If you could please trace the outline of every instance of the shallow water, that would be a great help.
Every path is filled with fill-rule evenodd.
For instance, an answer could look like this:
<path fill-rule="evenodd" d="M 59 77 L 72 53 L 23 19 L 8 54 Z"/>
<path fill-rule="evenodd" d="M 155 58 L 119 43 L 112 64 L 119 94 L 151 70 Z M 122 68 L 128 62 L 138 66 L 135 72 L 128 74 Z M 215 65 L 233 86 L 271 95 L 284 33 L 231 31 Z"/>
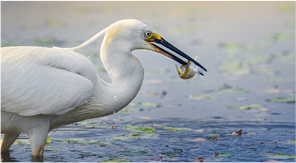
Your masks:
<path fill-rule="evenodd" d="M 1 2 L 2 22 L 2 46 L 22 45 L 71 47 L 81 43 L 99 31 L 115 21 L 125 18 L 136 18 L 148 24 L 167 40 L 191 56 L 199 55 L 198 61 L 209 71 L 194 79 L 190 84 L 178 77 L 174 62 L 158 54 L 149 51 L 139 50 L 133 53 L 139 59 L 145 69 L 145 79 L 141 90 L 132 103 L 120 112 L 107 117 L 93 119 L 62 127 L 48 135 L 53 141 L 46 146 L 44 161 L 188 161 L 195 161 L 202 158 L 206 161 L 295 161 L 295 6 L 295 2 L 132 2 Z M 3 161 L 31 161 L 31 152 L 26 135 L 22 135 L 11 148 L 10 158 Z M 108 76 L 102 67 L 99 55 L 101 39 L 78 51 L 87 56 L 95 54 L 90 58 L 98 68 L 98 74 L 108 81 Z M 130 131 L 128 126 L 134 126 L 139 128 Z M 242 129 L 242 136 L 234 133 Z M 282 97 L 282 101 L 275 101 Z M 139 131 L 140 127 L 145 131 Z"/>

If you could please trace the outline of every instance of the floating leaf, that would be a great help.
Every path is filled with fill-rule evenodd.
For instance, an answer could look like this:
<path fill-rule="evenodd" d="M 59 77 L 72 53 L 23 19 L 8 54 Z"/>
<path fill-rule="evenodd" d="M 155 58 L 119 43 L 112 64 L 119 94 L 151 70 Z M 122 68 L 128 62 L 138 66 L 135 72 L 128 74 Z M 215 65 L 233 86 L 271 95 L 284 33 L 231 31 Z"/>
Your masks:
<path fill-rule="evenodd" d="M 208 99 L 212 98 L 216 98 L 216 96 L 210 95 L 189 95 L 189 99 L 198 100 Z"/>
<path fill-rule="evenodd" d="M 221 70 L 236 69 L 240 67 L 241 67 L 241 63 L 238 61 L 224 61 L 226 62 L 222 62 L 218 64 L 218 68 Z"/>
<path fill-rule="evenodd" d="M 248 59 L 244 61 L 243 62 L 244 65 L 251 65 L 263 63 L 265 63 L 270 59 L 266 56 L 262 55 L 258 55 L 254 57 L 253 57 L 250 59 Z"/>
<path fill-rule="evenodd" d="M 281 82 L 285 80 L 282 78 L 271 77 L 271 78 L 264 79 L 264 82 Z"/>
<path fill-rule="evenodd" d="M 271 69 L 266 68 L 262 69 L 252 70 L 252 73 L 257 74 L 270 75 L 274 75 L 280 73 L 278 72 L 280 71 Z"/>
<path fill-rule="evenodd" d="M 243 46 L 240 44 L 232 42 L 228 42 L 230 43 L 221 43 L 220 46 L 223 50 L 223 53 L 226 55 L 231 57 L 236 56 L 242 52 L 242 50 Z"/>
<path fill-rule="evenodd" d="M 247 110 L 252 108 L 249 106 L 231 106 L 228 108 L 233 109 Z"/>
<path fill-rule="evenodd" d="M 155 132 L 155 129 L 153 128 L 147 127 L 143 127 L 129 126 L 124 126 L 124 128 L 122 128 L 131 132 Z"/>
<path fill-rule="evenodd" d="M 139 112 L 143 110 L 144 109 L 130 109 L 128 110 L 124 109 L 118 112 L 123 113 L 128 113 Z"/>
<path fill-rule="evenodd" d="M 284 154 L 279 153 L 275 154 L 268 154 L 264 155 L 266 156 L 273 159 L 291 159 L 291 157 L 294 161 L 296 156 L 296 155 L 290 154 Z"/>
<path fill-rule="evenodd" d="M 291 98 L 279 97 L 275 97 L 277 98 L 271 98 L 266 100 L 272 102 L 276 102 L 291 103 L 295 103 L 295 98 Z"/>
<path fill-rule="evenodd" d="M 63 21 L 57 19 L 49 18 L 46 20 L 46 25 L 53 27 L 62 27 L 64 25 Z"/>
<path fill-rule="evenodd" d="M 294 62 L 295 60 L 295 54 L 287 52 L 284 52 L 281 56 L 282 58 L 288 61 L 290 61 Z"/>
<path fill-rule="evenodd" d="M 117 140 L 124 140 L 139 139 L 151 139 L 158 138 L 159 136 L 158 134 L 154 133 L 138 133 L 134 134 L 131 134 L 127 136 L 117 136 L 110 139 Z"/>
<path fill-rule="evenodd" d="M 236 132 L 232 132 L 231 135 L 242 135 L 242 129 Z"/>
<path fill-rule="evenodd" d="M 165 130 L 174 131 L 192 131 L 192 129 L 188 128 L 176 128 L 168 127 L 164 127 Z"/>
<path fill-rule="evenodd" d="M 91 140 L 81 139 L 67 139 L 65 140 L 64 141 L 64 142 L 71 143 L 71 142 L 85 144 L 90 145 L 95 144 L 102 145 L 103 146 L 113 144 L 111 143 L 105 143 L 99 142 L 95 140 Z"/>
<path fill-rule="evenodd" d="M 272 35 L 269 37 L 267 38 L 273 41 L 280 41 L 289 40 L 294 38 L 294 35 L 291 33 L 277 33 L 273 35 Z"/>
<path fill-rule="evenodd" d="M 138 103 L 134 103 L 132 102 L 128 105 L 131 106 L 146 107 L 158 107 L 161 105 L 158 103 L 154 102 L 140 103 L 142 102 Z"/>
<path fill-rule="evenodd" d="M 224 84 L 223 87 L 219 88 L 218 91 L 225 93 L 247 93 L 250 91 L 242 88 L 236 87 L 226 84 Z"/>
<path fill-rule="evenodd" d="M 221 71 L 222 74 L 229 75 L 246 75 L 250 74 L 251 71 L 250 70 L 248 67 L 243 67 L 245 68 L 233 69 L 229 69 Z"/>
<path fill-rule="evenodd" d="M 221 135 L 217 135 L 209 134 L 209 135 L 208 139 L 211 140 L 217 140 L 220 136 Z"/>
<path fill-rule="evenodd" d="M 58 44 L 58 41 L 56 39 L 46 38 L 36 38 L 32 39 L 32 41 L 33 43 L 38 45 L 41 46 L 53 46 Z"/>

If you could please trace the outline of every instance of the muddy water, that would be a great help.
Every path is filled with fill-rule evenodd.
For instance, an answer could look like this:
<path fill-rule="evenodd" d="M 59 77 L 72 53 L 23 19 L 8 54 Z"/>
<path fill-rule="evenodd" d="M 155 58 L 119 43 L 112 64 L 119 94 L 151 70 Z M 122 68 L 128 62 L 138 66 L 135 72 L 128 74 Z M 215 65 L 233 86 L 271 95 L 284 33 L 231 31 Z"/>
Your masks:
<path fill-rule="evenodd" d="M 94 119 L 62 127 L 48 135 L 53 141 L 46 146 L 44 161 L 195 161 L 200 158 L 206 161 L 295 161 L 295 112 L 295 2 L 290 2 L 1 2 L 1 46 L 15 46 L 24 45 L 28 46 L 65 47 L 75 46 L 83 42 L 110 24 L 120 19 L 133 18 L 143 21 L 154 29 L 167 40 L 185 52 L 193 57 L 200 55 L 198 60 L 208 71 L 205 75 L 197 77 L 189 84 L 178 77 L 174 62 L 158 54 L 149 51 L 141 50 L 135 51 L 134 55 L 139 58 L 145 70 L 145 77 L 143 86 L 137 97 L 123 111 L 107 117 Z M 31 152 L 26 135 L 22 135 L 11 148 L 11 156 L 5 161 L 31 161 Z M 97 67 L 100 76 L 109 81 L 108 74 L 104 71 L 99 55 L 99 50 L 102 38 L 78 52 L 87 56 L 94 54 L 91 59 Z M 234 133 L 242 129 L 242 136 Z M 129 130 L 130 126 L 134 126 L 133 130 Z"/>

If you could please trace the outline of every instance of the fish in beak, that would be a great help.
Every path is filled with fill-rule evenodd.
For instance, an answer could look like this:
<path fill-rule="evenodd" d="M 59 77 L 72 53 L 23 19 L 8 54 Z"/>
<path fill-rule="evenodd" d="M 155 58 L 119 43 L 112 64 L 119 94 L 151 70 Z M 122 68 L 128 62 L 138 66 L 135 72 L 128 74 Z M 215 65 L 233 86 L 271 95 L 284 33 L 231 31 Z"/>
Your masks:
<path fill-rule="evenodd" d="M 198 66 L 202 70 L 207 72 L 207 70 L 199 63 L 194 59 L 183 52 L 171 44 L 159 35 L 154 33 L 150 31 L 147 31 L 145 35 L 146 39 L 144 40 L 146 41 L 153 47 L 154 51 L 164 55 L 172 59 L 181 64 L 181 67 L 180 67 L 182 71 L 181 72 L 177 66 L 176 65 L 179 76 L 183 79 L 189 79 L 193 78 L 198 72 L 200 75 L 204 75 L 201 71 L 194 68 L 193 69 L 194 65 Z M 189 61 L 185 61 L 176 56 L 162 48 L 157 45 L 158 44 L 159 44 L 165 47 L 174 52 L 180 56 L 188 60 Z"/>

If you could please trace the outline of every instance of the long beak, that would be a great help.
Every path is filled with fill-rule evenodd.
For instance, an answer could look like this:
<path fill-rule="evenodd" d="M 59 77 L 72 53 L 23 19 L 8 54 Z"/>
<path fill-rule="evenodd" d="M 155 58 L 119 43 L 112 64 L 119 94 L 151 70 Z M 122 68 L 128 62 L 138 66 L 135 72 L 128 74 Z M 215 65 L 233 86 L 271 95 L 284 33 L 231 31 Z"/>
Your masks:
<path fill-rule="evenodd" d="M 187 63 L 188 62 L 184 61 L 176 56 L 165 50 L 156 45 L 156 44 L 150 42 L 154 42 L 160 44 L 165 47 L 176 53 L 181 56 L 188 60 L 189 60 L 202 69 L 207 72 L 207 70 L 200 64 L 195 60 L 177 48 L 168 42 L 163 38 L 157 34 L 152 34 L 152 37 L 148 39 L 145 40 L 150 43 L 153 47 L 155 52 L 161 53 L 162 54 L 174 60 L 183 65 L 187 65 Z"/>

